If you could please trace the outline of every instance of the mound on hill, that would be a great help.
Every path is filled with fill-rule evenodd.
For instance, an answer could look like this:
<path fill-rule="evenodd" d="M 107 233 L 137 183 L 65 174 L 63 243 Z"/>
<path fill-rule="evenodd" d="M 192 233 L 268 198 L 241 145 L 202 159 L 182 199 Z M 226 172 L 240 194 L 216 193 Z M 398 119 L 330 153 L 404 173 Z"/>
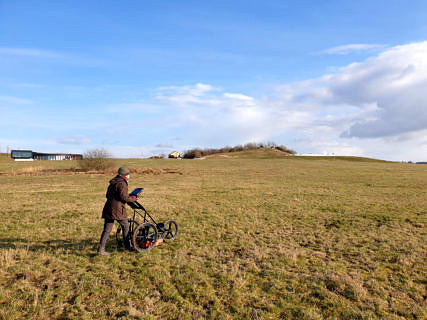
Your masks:
<path fill-rule="evenodd" d="M 272 141 L 267 143 L 248 143 L 244 145 L 237 145 L 233 147 L 226 146 L 222 148 L 203 148 L 205 149 L 197 148 L 188 150 L 184 152 L 183 158 L 188 159 L 200 158 L 215 154 L 228 153 L 233 153 L 237 152 L 254 150 L 263 149 L 274 149 L 287 154 L 296 154 L 296 151 L 290 149 L 283 145 L 278 145 Z"/>
<path fill-rule="evenodd" d="M 282 151 L 276 149 L 266 148 L 259 148 L 261 149 L 247 150 L 234 152 L 220 153 L 206 156 L 205 158 L 210 159 L 220 158 L 253 159 L 257 159 L 280 158 L 285 158 L 291 156 L 291 155 Z"/>

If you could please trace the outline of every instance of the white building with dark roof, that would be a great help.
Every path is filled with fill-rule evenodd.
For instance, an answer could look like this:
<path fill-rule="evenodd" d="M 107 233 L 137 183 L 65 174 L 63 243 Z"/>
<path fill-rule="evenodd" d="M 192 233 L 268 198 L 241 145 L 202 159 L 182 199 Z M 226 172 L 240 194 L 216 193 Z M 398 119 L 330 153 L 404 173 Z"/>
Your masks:
<path fill-rule="evenodd" d="M 57 153 L 44 153 L 34 152 L 30 150 L 12 150 L 11 153 L 11 158 L 12 158 L 16 161 L 23 161 L 46 160 L 79 160 L 83 158 L 84 157 L 80 154 Z"/>

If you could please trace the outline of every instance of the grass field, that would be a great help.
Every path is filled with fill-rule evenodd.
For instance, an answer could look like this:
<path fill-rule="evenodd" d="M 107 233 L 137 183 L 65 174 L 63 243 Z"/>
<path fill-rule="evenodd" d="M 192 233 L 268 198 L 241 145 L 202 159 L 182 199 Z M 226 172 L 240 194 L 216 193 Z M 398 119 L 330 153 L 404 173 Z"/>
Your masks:
<path fill-rule="evenodd" d="M 16 163 L 4 155 L 0 157 L 0 299 L 0 319 L 426 319 L 426 262 L 427 166 L 383 162 L 357 158 L 336 158 L 318 159 L 286 157 L 266 149 L 225 156 L 217 155 L 201 160 L 137 159 L 117 160 L 117 166 L 126 165 L 132 168 L 156 168 L 155 174 L 131 174 L 130 188 L 144 187 L 143 205 L 161 220 L 174 219 L 179 223 L 180 232 L 176 241 L 156 248 L 145 254 L 117 252 L 112 235 L 108 244 L 112 256 L 100 257 L 95 255 L 103 221 L 100 217 L 110 174 L 92 174 L 44 173 L 42 169 L 66 169 L 79 164 L 71 161 Z"/>

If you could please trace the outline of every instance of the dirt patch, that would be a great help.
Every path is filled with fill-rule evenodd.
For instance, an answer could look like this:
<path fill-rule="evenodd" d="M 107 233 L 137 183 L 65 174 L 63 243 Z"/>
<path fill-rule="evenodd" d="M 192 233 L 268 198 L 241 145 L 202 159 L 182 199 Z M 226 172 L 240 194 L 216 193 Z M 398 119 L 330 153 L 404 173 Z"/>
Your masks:
<path fill-rule="evenodd" d="M 0 172 L 0 175 L 15 176 L 32 176 L 55 175 L 62 175 L 95 174 L 104 174 L 113 175 L 117 173 L 117 169 L 108 169 L 96 171 L 84 171 L 81 169 L 74 168 L 60 169 L 46 169 L 40 168 L 30 167 L 17 170 L 8 171 L 4 172 Z M 183 174 L 180 170 L 167 168 L 129 168 L 132 174 L 158 175 L 165 174 L 177 174 L 181 175 Z"/>

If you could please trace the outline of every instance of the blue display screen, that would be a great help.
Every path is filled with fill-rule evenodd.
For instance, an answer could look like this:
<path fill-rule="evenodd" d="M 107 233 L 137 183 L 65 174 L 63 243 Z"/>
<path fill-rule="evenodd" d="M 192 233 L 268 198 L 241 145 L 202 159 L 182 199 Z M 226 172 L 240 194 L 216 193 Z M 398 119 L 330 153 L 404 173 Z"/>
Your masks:
<path fill-rule="evenodd" d="M 143 188 L 137 188 L 135 189 L 134 189 L 130 195 L 131 196 L 138 196 L 143 190 Z"/>

